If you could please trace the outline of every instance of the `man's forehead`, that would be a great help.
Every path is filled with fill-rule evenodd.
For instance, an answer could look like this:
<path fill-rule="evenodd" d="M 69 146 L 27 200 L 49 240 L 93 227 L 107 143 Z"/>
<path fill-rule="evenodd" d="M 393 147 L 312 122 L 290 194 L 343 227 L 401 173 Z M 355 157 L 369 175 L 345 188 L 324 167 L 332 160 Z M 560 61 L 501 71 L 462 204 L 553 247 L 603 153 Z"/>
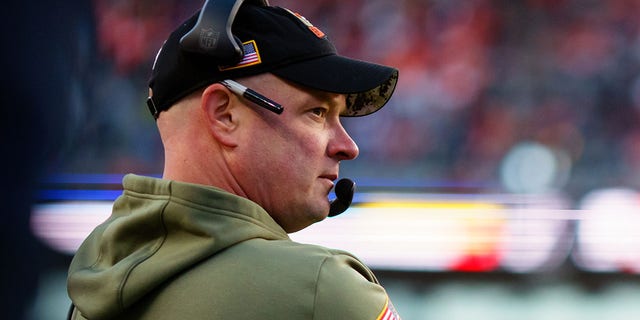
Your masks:
<path fill-rule="evenodd" d="M 294 100 L 306 105 L 321 104 L 326 107 L 339 108 L 342 112 L 346 107 L 346 94 L 342 94 L 329 92 L 315 89 L 304 86 L 269 73 L 257 75 L 237 80 L 246 85 L 259 92 L 268 93 L 273 96 L 268 98 L 276 99 L 276 95 L 280 99 L 286 100 L 276 102 L 286 105 Z"/>
<path fill-rule="evenodd" d="M 311 107 L 326 107 L 336 109 L 340 112 L 344 111 L 346 108 L 346 95 L 344 94 L 335 93 L 317 90 L 302 86 L 296 85 L 295 84 L 291 87 L 295 88 L 295 93 L 300 97 L 298 101 L 304 106 Z M 287 103 L 284 100 L 283 103 Z"/>

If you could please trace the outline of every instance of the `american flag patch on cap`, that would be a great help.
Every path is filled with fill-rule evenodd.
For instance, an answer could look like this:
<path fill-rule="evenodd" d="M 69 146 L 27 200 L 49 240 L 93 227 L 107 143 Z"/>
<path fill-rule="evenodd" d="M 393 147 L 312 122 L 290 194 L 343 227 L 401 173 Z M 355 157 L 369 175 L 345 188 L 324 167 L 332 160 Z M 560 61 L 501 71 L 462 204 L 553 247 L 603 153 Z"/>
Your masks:
<path fill-rule="evenodd" d="M 401 320 L 400 316 L 398 314 L 393 306 L 393 305 L 388 299 L 383 310 L 380 314 L 376 320 Z"/>
<path fill-rule="evenodd" d="M 231 66 L 219 67 L 220 71 L 224 71 L 246 67 L 254 65 L 261 63 L 261 58 L 258 51 L 256 43 L 254 40 L 251 40 L 243 43 L 243 47 L 244 55 L 242 59 L 237 65 Z"/>

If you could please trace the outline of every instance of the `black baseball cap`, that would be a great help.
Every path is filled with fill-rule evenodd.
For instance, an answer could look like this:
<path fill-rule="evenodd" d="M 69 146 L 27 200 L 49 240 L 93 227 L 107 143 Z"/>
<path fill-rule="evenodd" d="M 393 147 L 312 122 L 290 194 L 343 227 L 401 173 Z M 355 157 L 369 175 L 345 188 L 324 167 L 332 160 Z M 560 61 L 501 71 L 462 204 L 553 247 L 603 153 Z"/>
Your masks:
<path fill-rule="evenodd" d="M 149 82 L 149 98 L 147 102 L 151 112 L 156 118 L 160 112 L 168 109 L 182 98 L 207 85 L 227 79 L 234 79 L 264 73 L 271 73 L 286 80 L 310 88 L 333 93 L 347 94 L 347 109 L 343 112 L 342 116 L 362 116 L 375 112 L 384 106 L 390 98 L 397 84 L 398 70 L 390 67 L 341 56 L 325 34 L 302 16 L 284 8 L 246 2 L 238 9 L 231 28 L 232 34 L 242 46 L 240 61 L 229 64 L 209 55 L 185 49 L 180 40 L 193 29 L 200 16 L 200 10 L 171 33 L 156 56 Z M 218 34 L 211 32 L 204 32 L 199 41 L 214 41 Z"/>

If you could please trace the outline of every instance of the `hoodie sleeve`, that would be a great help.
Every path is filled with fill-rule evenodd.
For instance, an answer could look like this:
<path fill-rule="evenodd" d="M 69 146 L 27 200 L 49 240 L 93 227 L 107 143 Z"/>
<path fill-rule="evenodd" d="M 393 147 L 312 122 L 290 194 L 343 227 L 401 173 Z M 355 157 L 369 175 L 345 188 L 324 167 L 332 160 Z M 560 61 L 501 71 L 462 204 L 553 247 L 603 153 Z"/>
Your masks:
<path fill-rule="evenodd" d="M 372 273 L 365 265 L 355 258 L 348 255 L 338 254 L 326 258 L 321 267 L 318 276 L 313 319 L 322 320 L 334 319 L 373 320 L 400 320 L 391 303 L 386 292 Z"/>

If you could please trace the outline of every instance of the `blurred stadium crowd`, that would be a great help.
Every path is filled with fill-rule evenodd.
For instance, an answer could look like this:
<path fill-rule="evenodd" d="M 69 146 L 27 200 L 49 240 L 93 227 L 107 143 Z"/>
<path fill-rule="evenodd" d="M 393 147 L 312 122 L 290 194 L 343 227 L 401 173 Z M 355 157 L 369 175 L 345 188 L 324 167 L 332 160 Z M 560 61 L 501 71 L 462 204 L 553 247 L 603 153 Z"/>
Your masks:
<path fill-rule="evenodd" d="M 462 200 L 476 201 L 475 193 L 501 194 L 483 199 L 501 207 L 483 216 L 462 216 L 456 233 L 437 224 L 461 216 L 449 207 L 428 207 L 417 213 L 404 207 L 392 212 L 385 206 L 383 227 L 393 227 L 385 216 L 403 214 L 406 219 L 392 219 L 398 228 L 393 243 L 410 250 L 401 240 L 423 240 L 421 251 L 408 251 L 411 262 L 420 262 L 415 253 L 429 253 L 430 248 L 456 253 L 438 241 L 438 235 L 450 236 L 454 244 L 470 243 L 465 255 L 487 241 L 501 240 L 516 258 L 499 262 L 516 269 L 551 252 L 573 252 L 582 269 L 638 273 L 638 204 L 640 183 L 640 0 L 269 0 L 273 4 L 301 12 L 330 37 L 343 55 L 394 65 L 400 69 L 400 84 L 388 107 L 365 119 L 345 119 L 345 124 L 361 148 L 357 161 L 343 163 L 341 174 L 355 179 L 360 186 L 416 187 L 429 192 L 460 192 Z M 4 305 L 16 309 L 39 284 L 35 274 L 40 265 L 45 273 L 37 309 L 48 315 L 57 308 L 64 314 L 68 305 L 64 291 L 67 262 L 50 257 L 28 233 L 29 227 L 43 240 L 39 227 L 79 239 L 78 232 L 95 223 L 88 207 L 81 207 L 81 215 L 55 213 L 51 220 L 28 220 L 29 196 L 41 171 L 75 175 L 96 174 L 105 188 L 119 188 L 119 178 L 101 174 L 160 174 L 163 166 L 162 150 L 154 122 L 145 105 L 148 78 L 155 54 L 170 31 L 199 8 L 205 0 L 80 0 L 57 2 L 12 0 L 5 11 L 3 40 L 14 49 L 5 51 L 4 103 L 21 113 L 3 118 L 8 127 L 20 129 L 1 135 L 20 157 L 4 157 L 10 178 L 3 192 L 11 202 L 3 239 L 6 261 Z M 548 312 L 581 314 L 572 318 L 627 319 L 636 317 L 601 316 L 607 312 L 637 314 L 638 281 L 619 280 L 627 286 L 598 290 L 600 301 L 594 304 L 594 291 L 571 287 L 568 294 L 551 279 L 538 287 L 539 278 L 517 286 L 517 295 L 508 282 L 502 295 L 496 295 L 494 283 L 484 287 L 461 285 L 456 281 L 440 290 L 445 295 L 426 298 L 434 286 L 396 286 L 394 301 L 423 310 L 431 309 L 445 319 L 465 319 L 479 309 L 469 309 L 469 300 L 484 308 L 539 318 L 569 318 Z M 97 187 L 92 177 L 51 182 L 53 188 L 71 188 L 73 199 L 55 198 L 54 205 L 79 198 L 82 192 Z M 343 227 L 320 223 L 322 239 L 344 239 L 327 235 L 364 222 L 339 221 Z M 543 210 L 520 210 L 534 201 L 520 193 L 531 193 Z M 41 266 L 48 258 L 62 266 L 58 276 L 54 266 Z M 599 193 L 591 191 L 619 187 L 633 189 Z M 403 251 L 396 248 L 383 252 L 385 257 Z M 345 219 L 359 217 L 357 206 Z M 50 272 L 59 283 L 46 284 Z M 495 233 L 496 224 L 509 232 Z M 346 240 L 339 247 L 358 243 Z M 547 285 L 562 291 L 557 296 Z M 81 230 L 69 228 L 84 223 Z M 476 317 L 496 320 L 499 316 Z"/>
<path fill-rule="evenodd" d="M 608 186 L 640 187 L 640 0 L 593 1 L 589 0 L 319 0 L 311 1 L 271 0 L 270 4 L 284 6 L 301 12 L 332 39 L 341 54 L 396 66 L 401 70 L 400 84 L 390 106 L 364 121 L 347 119 L 346 124 L 360 146 L 361 152 L 358 162 L 344 167 L 355 178 L 403 179 L 427 186 L 470 187 L 478 191 L 501 191 L 561 192 L 576 197 L 596 188 Z M 86 41 L 77 63 L 76 107 L 68 123 L 79 131 L 70 138 L 62 172 L 95 173 L 161 173 L 162 155 L 152 119 L 145 108 L 146 82 L 155 53 L 170 30 L 201 6 L 202 1 L 94 0 L 94 18 L 85 27 Z M 533 180 L 548 177 L 531 188 L 510 186 L 507 175 L 522 172 L 520 179 Z M 536 146 L 540 152 L 521 153 L 511 171 L 504 169 L 509 158 L 520 146 Z"/>

